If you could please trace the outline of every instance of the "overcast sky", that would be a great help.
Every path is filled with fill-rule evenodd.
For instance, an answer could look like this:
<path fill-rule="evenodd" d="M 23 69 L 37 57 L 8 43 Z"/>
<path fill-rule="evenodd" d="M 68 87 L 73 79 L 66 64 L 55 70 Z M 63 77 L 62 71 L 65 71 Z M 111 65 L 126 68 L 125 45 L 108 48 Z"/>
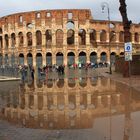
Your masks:
<path fill-rule="evenodd" d="M 109 4 L 110 12 L 110 16 L 111 20 L 120 21 L 121 21 L 121 17 L 118 8 L 119 10 L 119 0 L 0 0 L 1 4 L 0 5 L 0 17 L 14 13 L 21 12 L 37 10 L 54 9 L 79 9 L 84 8 L 91 9 L 93 18 L 96 19 L 102 20 L 106 20 L 107 18 L 107 11 L 104 13 L 101 12 L 101 4 L 102 2 L 106 2 Z M 133 23 L 139 23 L 140 21 L 140 15 L 139 17 L 140 9 L 140 0 L 126 0 L 128 16 L 129 20 L 132 20 Z"/>

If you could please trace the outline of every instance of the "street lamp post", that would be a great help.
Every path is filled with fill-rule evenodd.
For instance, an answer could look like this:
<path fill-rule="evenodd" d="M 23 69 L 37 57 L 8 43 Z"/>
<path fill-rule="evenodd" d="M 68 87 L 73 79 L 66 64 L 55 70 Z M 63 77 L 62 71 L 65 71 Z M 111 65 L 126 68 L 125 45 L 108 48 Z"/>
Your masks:
<path fill-rule="evenodd" d="M 110 62 L 109 67 L 109 73 L 112 74 L 111 61 L 111 52 L 110 39 L 110 11 L 109 4 L 107 2 L 103 2 L 102 4 L 101 2 L 102 12 L 104 12 L 104 9 L 107 8 L 108 20 L 108 25 L 109 39 L 109 43 L 108 41 L 109 49 L 109 64 Z"/>

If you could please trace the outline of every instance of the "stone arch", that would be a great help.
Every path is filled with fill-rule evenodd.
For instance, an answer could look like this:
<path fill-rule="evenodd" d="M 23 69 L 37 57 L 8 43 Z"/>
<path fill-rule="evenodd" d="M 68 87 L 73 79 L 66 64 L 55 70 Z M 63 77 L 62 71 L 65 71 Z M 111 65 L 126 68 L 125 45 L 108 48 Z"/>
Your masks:
<path fill-rule="evenodd" d="M 47 54 L 46 52 L 46 64 L 48 65 L 52 65 L 52 53 L 48 52 Z"/>
<path fill-rule="evenodd" d="M 69 52 L 67 55 L 67 59 L 68 63 L 67 61 L 68 66 L 72 66 L 70 65 L 75 64 L 75 56 L 74 52 Z"/>
<path fill-rule="evenodd" d="M 18 35 L 19 41 L 19 46 L 23 46 L 24 40 L 23 33 L 21 32 L 20 31 Z"/>
<path fill-rule="evenodd" d="M 115 31 L 111 31 L 110 34 L 110 42 L 116 42 L 116 32 Z"/>
<path fill-rule="evenodd" d="M 68 78 L 68 85 L 70 88 L 74 88 L 76 86 L 76 82 L 74 78 Z"/>
<path fill-rule="evenodd" d="M 90 55 L 90 62 L 93 63 L 97 63 L 97 53 L 95 52 L 91 52 Z"/>
<path fill-rule="evenodd" d="M 63 65 L 63 53 L 62 52 L 58 52 L 56 55 L 56 64 L 59 65 Z"/>
<path fill-rule="evenodd" d="M 107 34 L 105 30 L 101 30 L 100 33 L 100 41 L 102 42 L 106 42 L 107 38 Z"/>
<path fill-rule="evenodd" d="M 36 66 L 38 67 L 42 67 L 42 54 L 41 53 L 37 53 L 36 56 Z"/>
<path fill-rule="evenodd" d="M 67 30 L 72 29 L 76 28 L 75 27 L 74 22 L 72 21 L 68 21 L 66 25 Z"/>
<path fill-rule="evenodd" d="M 125 32 L 121 31 L 119 33 L 119 42 L 124 42 L 124 33 Z"/>
<path fill-rule="evenodd" d="M 106 52 L 102 52 L 100 55 L 100 61 L 103 62 L 107 62 L 107 56 Z"/>
<path fill-rule="evenodd" d="M 123 56 L 124 56 L 124 52 L 120 52 L 120 55 Z"/>
<path fill-rule="evenodd" d="M 63 88 L 64 86 L 64 79 L 58 79 L 57 84 L 58 89 L 59 88 Z"/>
<path fill-rule="evenodd" d="M 56 45 L 59 46 L 63 45 L 63 34 L 64 34 L 62 30 L 60 29 L 59 28 L 56 32 Z"/>
<path fill-rule="evenodd" d="M 33 33 L 29 32 L 27 34 L 27 42 L 28 46 L 32 46 L 32 34 Z"/>
<path fill-rule="evenodd" d="M 11 46 L 14 47 L 15 47 L 16 41 L 16 37 L 15 33 L 12 33 L 11 36 Z"/>
<path fill-rule="evenodd" d="M 36 33 L 36 45 L 42 45 L 42 34 L 40 30 L 37 30 Z"/>
<path fill-rule="evenodd" d="M 25 54 L 21 53 L 19 55 L 19 65 L 24 65 L 24 55 Z"/>
<path fill-rule="evenodd" d="M 86 54 L 86 53 L 82 51 L 82 52 L 79 53 L 79 63 L 84 64 L 86 64 L 86 59 L 87 61 Z"/>
<path fill-rule="evenodd" d="M 86 45 L 86 31 L 83 29 L 79 29 L 78 36 L 79 34 L 79 44 L 82 45 Z"/>
<path fill-rule="evenodd" d="M 136 32 L 134 36 L 134 39 L 137 44 L 139 41 L 139 34 Z"/>
<path fill-rule="evenodd" d="M 95 29 L 91 29 L 90 32 L 90 43 L 93 45 L 96 41 L 96 30 Z"/>
<path fill-rule="evenodd" d="M 4 36 L 5 42 L 5 48 L 8 48 L 9 46 L 9 39 L 8 34 L 5 34 L 5 38 Z"/>
<path fill-rule="evenodd" d="M 67 31 L 67 44 L 69 45 L 73 45 L 74 44 L 74 40 L 75 36 L 74 38 L 75 34 L 74 30 L 70 29 Z"/>
<path fill-rule="evenodd" d="M 45 36 L 46 34 L 46 46 L 49 47 L 51 46 L 52 42 L 52 34 L 51 30 L 47 29 L 49 30 L 46 30 Z"/>
<path fill-rule="evenodd" d="M 27 64 L 32 66 L 33 64 L 33 57 L 31 53 L 28 53 L 27 56 Z"/>

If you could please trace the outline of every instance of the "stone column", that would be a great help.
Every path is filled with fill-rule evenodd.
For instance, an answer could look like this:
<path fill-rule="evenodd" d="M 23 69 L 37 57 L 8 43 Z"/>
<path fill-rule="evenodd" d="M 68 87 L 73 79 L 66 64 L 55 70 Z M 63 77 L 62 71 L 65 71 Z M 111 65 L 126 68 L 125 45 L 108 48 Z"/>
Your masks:
<path fill-rule="evenodd" d="M 37 110 L 38 108 L 38 95 L 36 94 L 34 94 L 34 109 Z"/>
<path fill-rule="evenodd" d="M 46 35 L 44 30 L 42 33 L 42 46 L 46 48 Z"/>
<path fill-rule="evenodd" d="M 88 106 L 91 105 L 91 94 L 87 94 L 87 104 Z"/>
<path fill-rule="evenodd" d="M 132 35 L 132 43 L 135 43 L 135 33 L 130 34 Z"/>
<path fill-rule="evenodd" d="M 111 95 L 107 95 L 107 105 L 110 106 L 111 104 Z"/>
<path fill-rule="evenodd" d="M 119 43 L 119 32 L 116 32 L 116 43 Z"/>
<path fill-rule="evenodd" d="M 36 32 L 33 32 L 32 35 L 32 46 L 36 48 L 36 44 L 37 46 L 36 41 Z"/>
<path fill-rule="evenodd" d="M 52 63 L 53 65 L 56 64 L 56 54 L 54 53 L 52 53 Z"/>
<path fill-rule="evenodd" d="M 43 109 L 47 109 L 47 95 L 43 95 Z"/>
<path fill-rule="evenodd" d="M 97 31 L 96 34 L 96 38 L 97 36 L 96 41 L 96 42 L 100 42 L 100 31 Z"/>
<path fill-rule="evenodd" d="M 102 107 L 101 97 L 102 98 L 101 96 L 97 96 L 97 105 L 98 107 Z"/>
<path fill-rule="evenodd" d="M 36 53 L 32 54 L 33 58 L 33 67 L 36 67 Z"/>
<path fill-rule="evenodd" d="M 110 36 L 108 31 L 107 34 L 106 42 L 109 42 L 110 38 L 109 39 Z"/>
<path fill-rule="evenodd" d="M 25 94 L 25 109 L 27 110 L 29 107 L 29 95 L 27 94 Z"/>
<path fill-rule="evenodd" d="M 23 36 L 24 43 L 24 47 L 27 47 L 28 45 L 27 37 L 26 32 Z"/>
<path fill-rule="evenodd" d="M 46 55 L 43 51 L 42 56 L 42 60 L 43 62 L 42 63 L 44 67 L 46 64 Z"/>

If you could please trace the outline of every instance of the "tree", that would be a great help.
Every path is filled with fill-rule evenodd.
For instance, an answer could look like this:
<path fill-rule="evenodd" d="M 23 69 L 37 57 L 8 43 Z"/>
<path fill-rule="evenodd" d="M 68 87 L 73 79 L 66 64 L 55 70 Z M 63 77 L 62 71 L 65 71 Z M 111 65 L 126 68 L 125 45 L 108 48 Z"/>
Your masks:
<path fill-rule="evenodd" d="M 124 41 L 126 42 L 130 42 L 131 40 L 131 36 L 130 32 L 131 24 L 132 22 L 128 20 L 127 13 L 126 5 L 125 0 L 119 0 L 120 4 L 120 6 L 119 10 L 121 14 L 123 23 L 124 33 Z M 123 75 L 125 77 L 129 77 L 130 76 L 129 71 L 129 62 L 128 61 L 126 62 L 127 61 L 124 62 Z"/>

